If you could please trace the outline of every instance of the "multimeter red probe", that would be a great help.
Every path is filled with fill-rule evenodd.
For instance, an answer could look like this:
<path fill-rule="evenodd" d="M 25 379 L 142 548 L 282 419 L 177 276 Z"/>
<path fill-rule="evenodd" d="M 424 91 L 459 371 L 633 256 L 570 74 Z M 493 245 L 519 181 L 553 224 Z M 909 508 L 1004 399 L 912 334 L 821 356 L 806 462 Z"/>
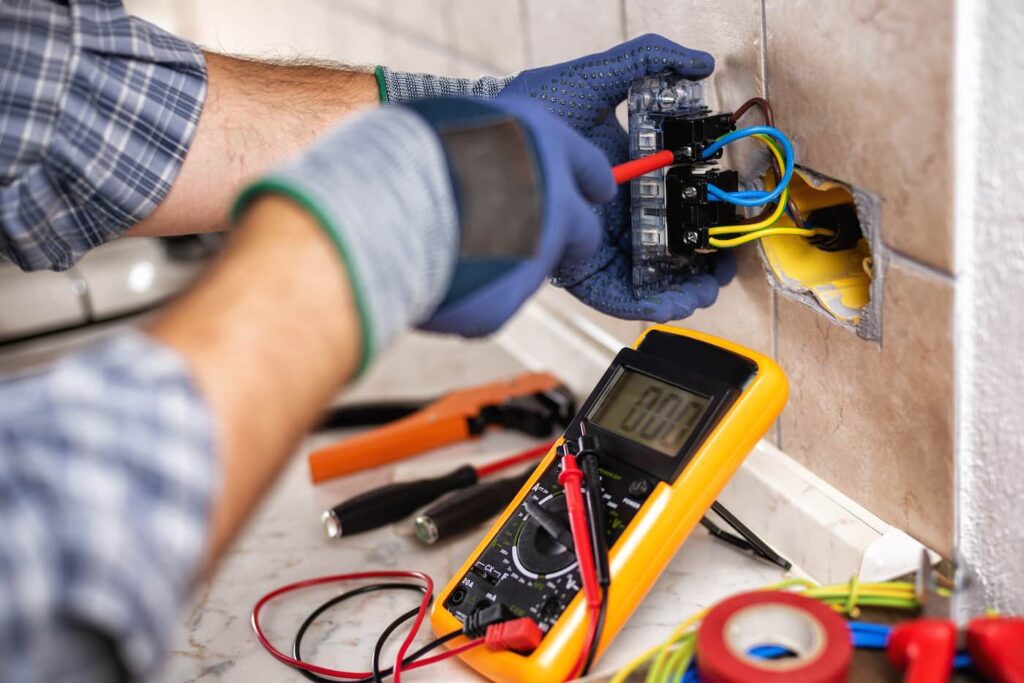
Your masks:
<path fill-rule="evenodd" d="M 523 463 L 535 461 L 549 451 L 553 444 L 549 442 L 481 466 L 464 465 L 442 476 L 391 484 L 371 490 L 342 502 L 322 514 L 321 521 L 326 535 L 331 538 L 349 536 L 378 528 L 399 521 L 447 493 L 477 484 L 480 479 Z"/>

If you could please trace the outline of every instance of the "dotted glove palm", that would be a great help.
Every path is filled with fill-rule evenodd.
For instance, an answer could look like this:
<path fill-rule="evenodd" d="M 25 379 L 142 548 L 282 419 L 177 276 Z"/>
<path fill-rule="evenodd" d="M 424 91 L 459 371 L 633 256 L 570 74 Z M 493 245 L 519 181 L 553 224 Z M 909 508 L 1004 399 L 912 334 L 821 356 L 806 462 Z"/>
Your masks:
<path fill-rule="evenodd" d="M 606 51 L 561 64 L 526 71 L 504 78 L 461 79 L 397 72 L 380 66 L 377 71 L 382 101 L 402 102 L 425 97 L 468 96 L 481 99 L 526 97 L 566 123 L 603 151 L 611 165 L 628 160 L 628 137 L 615 116 L 615 107 L 626 99 L 630 82 L 645 75 L 671 70 L 695 79 L 706 77 L 714 70 L 714 59 L 705 52 L 689 50 L 660 36 L 648 34 Z M 697 308 L 711 305 L 716 299 L 719 286 L 729 281 L 736 271 L 732 254 L 719 255 L 713 275 L 678 279 L 663 293 L 638 300 L 631 289 L 630 187 L 622 187 L 614 201 L 597 209 L 605 227 L 601 247 L 591 259 L 571 264 L 557 273 L 554 284 L 564 287 L 588 305 L 616 317 L 662 321 L 687 317 Z"/>
<path fill-rule="evenodd" d="M 602 150 L 612 165 L 628 160 L 628 136 L 615 114 L 615 107 L 626 99 L 629 86 L 637 78 L 670 70 L 694 79 L 706 77 L 713 71 L 714 61 L 710 54 L 685 48 L 658 35 L 648 34 L 601 53 L 556 65 L 522 72 L 503 89 L 496 99 L 525 96 L 576 130 Z M 694 277 L 678 277 L 665 292 L 640 299 L 633 294 L 631 273 L 632 255 L 629 185 L 622 187 L 613 201 L 596 208 L 604 224 L 603 243 L 591 259 L 567 264 L 557 272 L 554 282 L 591 307 L 619 318 L 652 320 L 660 322 L 687 317 L 697 308 L 711 306 L 716 299 L 719 288 L 735 275 L 735 260 L 729 252 L 718 255 L 712 274 Z"/>

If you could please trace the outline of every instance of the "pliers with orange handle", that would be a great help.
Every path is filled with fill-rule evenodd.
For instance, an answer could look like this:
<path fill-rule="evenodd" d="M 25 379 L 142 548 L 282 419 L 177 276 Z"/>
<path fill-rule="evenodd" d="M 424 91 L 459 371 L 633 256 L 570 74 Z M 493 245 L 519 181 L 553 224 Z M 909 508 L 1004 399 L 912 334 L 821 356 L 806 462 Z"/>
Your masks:
<path fill-rule="evenodd" d="M 493 426 L 517 430 L 531 436 L 547 437 L 556 429 L 564 429 L 575 414 L 576 407 L 573 395 L 556 377 L 548 373 L 525 373 L 514 378 L 454 391 L 385 425 L 312 452 L 309 456 L 310 473 L 314 483 L 405 458 L 428 450 L 474 438 Z"/>

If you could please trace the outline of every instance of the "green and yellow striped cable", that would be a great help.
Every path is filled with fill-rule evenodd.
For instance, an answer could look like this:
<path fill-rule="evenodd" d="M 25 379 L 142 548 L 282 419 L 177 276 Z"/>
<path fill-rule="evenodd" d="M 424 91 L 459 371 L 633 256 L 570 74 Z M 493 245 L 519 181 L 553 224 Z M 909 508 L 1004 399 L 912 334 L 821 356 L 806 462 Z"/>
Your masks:
<path fill-rule="evenodd" d="M 756 223 L 714 227 L 709 229 L 710 238 L 708 245 L 716 248 L 732 248 L 765 237 L 775 235 L 794 235 L 808 237 L 819 235 L 831 235 L 833 231 L 817 228 L 799 228 L 783 226 L 773 227 L 783 215 L 789 196 L 788 187 L 780 196 L 775 209 L 770 216 Z M 777 161 L 781 169 L 785 163 L 782 151 L 776 142 L 768 136 L 759 134 L 752 136 L 767 144 Z M 717 235 L 733 235 L 738 233 L 740 236 L 718 240 Z"/>
<path fill-rule="evenodd" d="M 805 579 L 792 578 L 761 588 L 766 591 L 791 590 L 809 598 L 820 600 L 839 612 L 853 616 L 859 613 L 859 607 L 879 607 L 895 609 L 916 609 L 919 605 L 914 585 L 906 582 L 860 583 L 856 578 L 845 584 L 819 586 Z M 645 680 L 649 683 L 661 683 L 677 680 L 685 671 L 692 659 L 695 648 L 697 627 L 708 610 L 704 609 L 692 615 L 677 627 L 667 639 L 636 658 L 613 676 L 610 683 L 622 683 L 635 671 L 648 662 L 652 662 Z"/>

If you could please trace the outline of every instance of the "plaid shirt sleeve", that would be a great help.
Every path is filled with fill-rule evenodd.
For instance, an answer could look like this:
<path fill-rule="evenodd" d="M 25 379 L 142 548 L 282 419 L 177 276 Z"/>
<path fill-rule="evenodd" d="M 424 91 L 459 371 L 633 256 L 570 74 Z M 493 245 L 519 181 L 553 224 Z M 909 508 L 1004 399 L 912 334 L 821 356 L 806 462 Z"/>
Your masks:
<path fill-rule="evenodd" d="M 114 238 L 149 214 L 164 199 L 183 161 L 195 131 L 206 94 L 206 65 L 199 48 L 126 13 L 119 0 L 3 0 L 0 4 L 0 154 L 0 253 L 24 269 L 67 269 L 89 249 Z"/>
<path fill-rule="evenodd" d="M 66 359 L 44 372 L 0 381 L 0 651 L 0 680 L 6 683 L 144 680 L 153 675 L 202 558 L 211 499 L 217 485 L 211 419 L 179 356 L 139 332 L 132 332 L 94 349 Z"/>

